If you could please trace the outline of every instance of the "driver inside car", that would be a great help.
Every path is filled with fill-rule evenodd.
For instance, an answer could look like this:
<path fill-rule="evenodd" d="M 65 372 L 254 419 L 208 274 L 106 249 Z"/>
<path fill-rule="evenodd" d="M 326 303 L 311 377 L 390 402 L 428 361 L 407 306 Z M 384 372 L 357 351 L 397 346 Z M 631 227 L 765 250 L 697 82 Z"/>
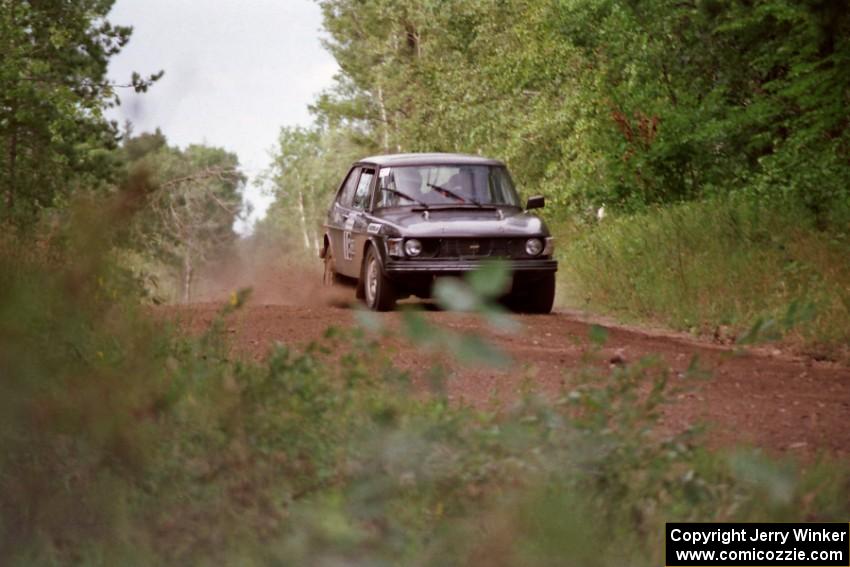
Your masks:
<path fill-rule="evenodd" d="M 413 199 L 421 201 L 421 190 L 422 182 L 421 175 L 418 169 L 414 168 L 395 168 L 393 169 L 384 169 L 387 173 L 380 177 L 380 198 L 377 206 L 382 207 L 390 207 L 409 204 L 408 200 L 398 193 L 393 193 L 396 191 L 409 196 Z"/>

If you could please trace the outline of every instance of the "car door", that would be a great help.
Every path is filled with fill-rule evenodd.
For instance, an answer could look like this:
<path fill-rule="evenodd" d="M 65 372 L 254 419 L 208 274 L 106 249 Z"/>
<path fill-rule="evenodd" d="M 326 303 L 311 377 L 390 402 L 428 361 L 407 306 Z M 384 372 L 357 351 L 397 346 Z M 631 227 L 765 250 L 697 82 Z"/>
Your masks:
<path fill-rule="evenodd" d="M 365 245 L 368 238 L 367 230 L 368 224 L 366 213 L 371 208 L 372 194 L 376 171 L 370 167 L 362 167 L 352 201 L 350 212 L 344 227 L 343 238 L 345 257 L 345 270 L 344 274 L 353 277 L 359 277 Z"/>
<path fill-rule="evenodd" d="M 347 240 L 345 235 L 352 210 L 352 203 L 357 186 L 360 172 L 360 167 L 352 167 L 339 190 L 335 199 L 329 211 L 326 226 L 330 245 L 337 271 L 345 275 L 350 275 L 346 267 L 346 260 Z"/>

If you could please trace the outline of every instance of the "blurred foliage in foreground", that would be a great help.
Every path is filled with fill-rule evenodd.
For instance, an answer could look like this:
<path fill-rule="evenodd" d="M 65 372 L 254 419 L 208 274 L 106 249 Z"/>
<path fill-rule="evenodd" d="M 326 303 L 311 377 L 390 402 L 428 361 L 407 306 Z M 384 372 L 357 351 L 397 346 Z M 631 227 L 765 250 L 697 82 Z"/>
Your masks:
<path fill-rule="evenodd" d="M 371 334 L 333 330 L 303 353 L 278 345 L 263 364 L 231 359 L 224 337 L 224 318 L 246 299 L 237 293 L 216 324 L 200 337 L 186 339 L 139 310 L 134 280 L 112 262 L 109 250 L 123 238 L 122 230 L 106 233 L 80 207 L 63 243 L 24 248 L 5 240 L 0 255 L 0 559 L 3 565 L 326 564 L 371 565 L 661 565 L 663 522 L 677 520 L 846 520 L 848 515 L 847 470 L 835 463 L 798 465 L 772 461 L 754 453 L 715 453 L 702 450 L 694 430 L 670 437 L 655 426 L 664 398 L 702 377 L 698 369 L 684 379 L 669 377 L 665 366 L 649 358 L 609 372 L 596 370 L 593 346 L 588 349 L 588 365 L 568 378 L 571 389 L 547 403 L 532 394 L 498 415 L 449 405 L 443 396 L 415 396 L 407 375 L 394 367 Z M 464 301 L 467 293 L 489 287 L 483 281 L 449 285 L 442 293 L 448 301 Z M 119 204 L 109 209 L 117 227 L 130 209 Z"/>

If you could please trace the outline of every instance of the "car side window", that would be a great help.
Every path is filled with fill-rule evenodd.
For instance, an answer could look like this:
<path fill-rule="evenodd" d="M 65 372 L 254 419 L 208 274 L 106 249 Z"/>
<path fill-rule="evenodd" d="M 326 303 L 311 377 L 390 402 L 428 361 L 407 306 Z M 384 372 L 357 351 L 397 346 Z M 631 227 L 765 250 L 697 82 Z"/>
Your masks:
<path fill-rule="evenodd" d="M 374 170 L 368 170 L 364 169 L 360 177 L 354 196 L 352 203 L 352 207 L 358 209 L 365 209 L 368 205 L 370 194 L 370 190 L 375 173 Z"/>
<path fill-rule="evenodd" d="M 356 167 L 352 168 L 347 177 L 343 187 L 339 194 L 337 201 L 338 204 L 345 207 L 350 208 L 352 204 L 357 186 L 358 175 L 360 168 Z"/>

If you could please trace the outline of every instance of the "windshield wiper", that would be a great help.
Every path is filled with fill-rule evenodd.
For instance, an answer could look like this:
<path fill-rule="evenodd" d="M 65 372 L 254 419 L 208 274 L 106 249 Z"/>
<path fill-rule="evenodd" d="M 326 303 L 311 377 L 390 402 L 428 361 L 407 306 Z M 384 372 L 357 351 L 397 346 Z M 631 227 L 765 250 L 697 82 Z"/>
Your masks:
<path fill-rule="evenodd" d="M 449 197 L 464 203 L 468 202 L 472 203 L 480 208 L 484 206 L 481 203 L 474 199 L 470 197 L 464 197 L 452 191 L 440 186 L 431 183 L 427 183 L 428 186 Z"/>
<path fill-rule="evenodd" d="M 407 194 L 398 190 L 389 188 L 384 188 L 381 190 L 392 193 L 408 200 L 421 206 L 426 209 L 428 209 L 429 205 L 423 202 L 418 200 Z"/>

